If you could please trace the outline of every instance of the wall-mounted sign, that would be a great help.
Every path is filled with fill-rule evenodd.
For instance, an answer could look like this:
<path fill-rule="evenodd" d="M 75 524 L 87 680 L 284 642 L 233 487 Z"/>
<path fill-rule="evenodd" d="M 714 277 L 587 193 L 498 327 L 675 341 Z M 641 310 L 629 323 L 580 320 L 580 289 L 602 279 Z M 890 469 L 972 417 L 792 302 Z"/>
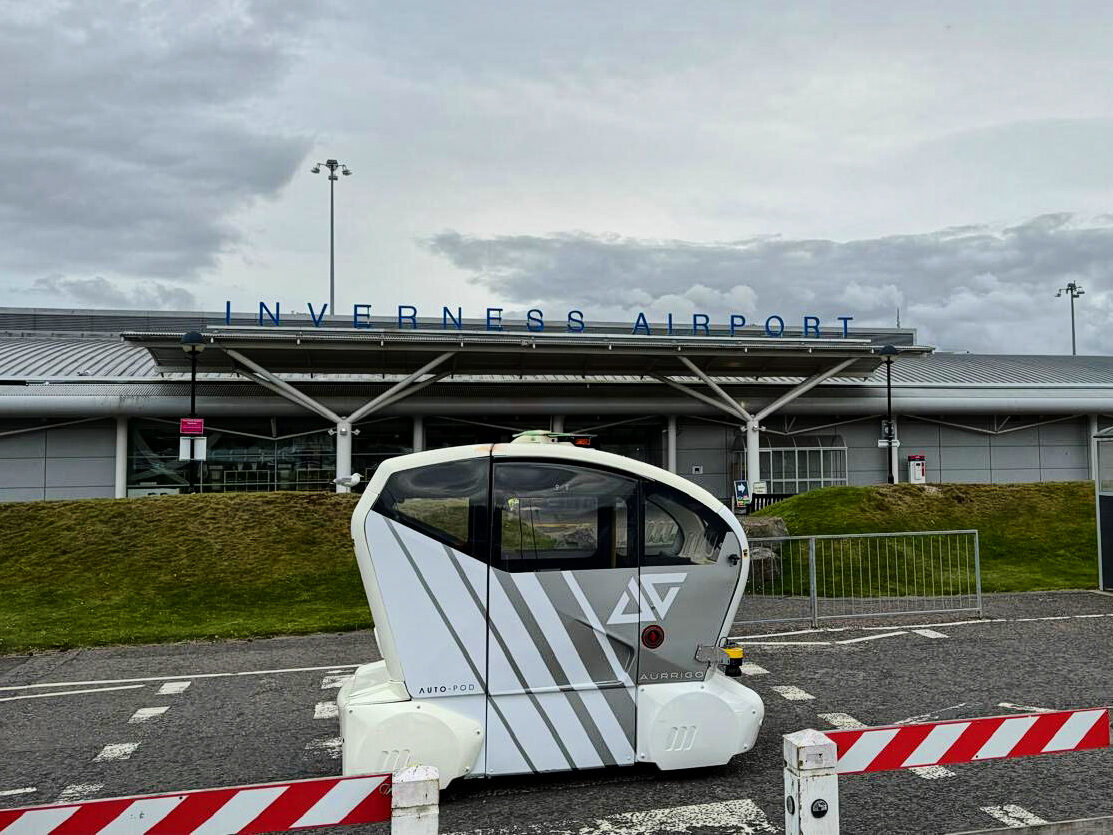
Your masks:
<path fill-rule="evenodd" d="M 734 502 L 735 510 L 743 510 L 750 504 L 751 499 L 748 482 L 747 480 L 736 480 L 734 483 Z"/>
<path fill-rule="evenodd" d="M 204 435 L 204 418 L 180 418 L 180 435 Z"/>
<path fill-rule="evenodd" d="M 372 321 L 372 304 L 353 304 L 351 316 L 351 327 L 356 329 L 387 328 L 402 330 L 411 329 L 464 330 L 463 307 L 442 306 L 438 316 L 434 308 L 432 321 L 418 322 L 419 315 L 430 317 L 429 309 L 422 312 L 414 305 L 398 305 L 394 307 L 375 307 L 377 321 Z M 664 325 L 653 327 L 644 312 L 639 311 L 631 324 L 631 335 L 647 335 L 711 336 L 711 315 L 704 313 L 693 313 L 679 318 L 668 312 Z M 534 308 L 526 312 L 525 329 L 530 332 L 560 331 L 581 334 L 587 327 L 584 310 L 569 309 L 560 316 L 546 318 L 545 310 Z M 786 330 L 786 318 L 776 314 L 756 318 L 751 322 L 745 314 L 731 313 L 724 320 L 730 336 L 755 336 L 755 328 L 758 335 L 773 338 L 782 337 Z M 825 325 L 818 315 L 803 315 L 801 334 L 803 338 L 848 337 L 852 316 L 836 316 Z M 258 326 L 282 324 L 281 303 L 258 301 Z M 481 318 L 487 331 L 503 331 L 503 307 L 486 307 Z M 312 326 L 319 328 L 325 324 L 328 304 L 322 304 L 319 310 L 310 302 L 305 304 Z M 231 301 L 225 302 L 225 325 L 232 325 Z M 304 327 L 304 319 L 295 324 Z M 748 327 L 752 328 L 747 333 L 741 332 Z"/>
<path fill-rule="evenodd" d="M 203 461 L 207 460 L 207 438 L 203 436 L 180 436 L 179 441 L 179 460 L 184 461 Z"/>

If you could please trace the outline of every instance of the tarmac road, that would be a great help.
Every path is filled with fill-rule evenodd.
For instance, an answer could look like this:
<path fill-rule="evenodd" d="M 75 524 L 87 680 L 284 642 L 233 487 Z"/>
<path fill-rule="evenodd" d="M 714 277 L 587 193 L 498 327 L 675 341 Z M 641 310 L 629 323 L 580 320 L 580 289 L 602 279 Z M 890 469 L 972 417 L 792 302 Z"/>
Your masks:
<path fill-rule="evenodd" d="M 748 649 L 747 684 L 764 699 L 768 715 L 756 750 L 722 768 L 665 774 L 650 767 L 456 782 L 442 797 L 441 831 L 467 833 L 667 833 L 778 832 L 783 830 L 781 735 L 794 730 L 861 723 L 879 725 L 910 719 L 959 718 L 1113 704 L 1113 596 L 1083 592 L 988 596 L 985 621 L 961 623 L 965 616 L 841 623 L 799 635 L 793 626 L 735 627 Z M 190 643 L 0 657 L 0 808 L 52 802 L 59 798 L 100 797 L 304 778 L 339 773 L 334 696 L 342 678 L 356 664 L 378 658 L 370 632 L 238 642 Z M 868 833 L 947 832 L 1113 814 L 1113 752 L 1101 751 L 956 766 L 922 773 L 897 772 L 841 778 L 842 831 Z M 333 831 L 386 832 L 385 825 Z"/>

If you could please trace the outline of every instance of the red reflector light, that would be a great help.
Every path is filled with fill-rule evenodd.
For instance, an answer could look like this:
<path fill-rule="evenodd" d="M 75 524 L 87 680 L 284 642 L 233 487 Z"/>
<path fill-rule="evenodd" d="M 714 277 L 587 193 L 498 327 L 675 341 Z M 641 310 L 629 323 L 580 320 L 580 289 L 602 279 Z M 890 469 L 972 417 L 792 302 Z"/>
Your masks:
<path fill-rule="evenodd" d="M 574 438 L 573 443 L 574 445 L 584 447 L 591 447 L 591 439 L 584 437 Z"/>
<path fill-rule="evenodd" d="M 660 625 L 652 624 L 643 629 L 641 639 L 644 646 L 649 649 L 657 649 L 662 645 L 665 639 L 665 631 Z"/>

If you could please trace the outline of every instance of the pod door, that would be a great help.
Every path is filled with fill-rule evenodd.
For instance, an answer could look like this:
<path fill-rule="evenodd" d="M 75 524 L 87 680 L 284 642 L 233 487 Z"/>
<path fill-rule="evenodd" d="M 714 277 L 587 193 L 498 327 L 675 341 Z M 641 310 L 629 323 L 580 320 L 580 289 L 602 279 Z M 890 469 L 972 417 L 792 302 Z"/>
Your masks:
<path fill-rule="evenodd" d="M 489 593 L 487 763 L 488 774 L 577 769 L 634 762 L 638 621 L 613 617 L 632 593 L 635 613 L 638 607 L 638 481 L 611 472 L 559 461 L 496 460 L 493 464 L 491 554 Z"/>
<path fill-rule="evenodd" d="M 659 483 L 645 482 L 643 492 L 643 547 L 641 561 L 642 604 L 639 623 L 645 637 L 640 648 L 639 684 L 705 680 L 710 669 L 707 663 L 695 659 L 698 645 L 715 646 L 727 633 L 737 605 L 736 599 L 745 566 L 738 537 L 720 514 L 678 489 Z"/>

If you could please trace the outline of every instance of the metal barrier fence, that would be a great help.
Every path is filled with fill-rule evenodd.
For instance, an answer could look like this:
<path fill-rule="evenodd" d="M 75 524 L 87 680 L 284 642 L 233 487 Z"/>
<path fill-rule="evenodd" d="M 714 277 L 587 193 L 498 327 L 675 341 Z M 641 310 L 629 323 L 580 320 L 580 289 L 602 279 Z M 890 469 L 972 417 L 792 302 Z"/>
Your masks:
<path fill-rule="evenodd" d="M 740 622 L 755 623 L 809 620 L 816 626 L 821 619 L 963 611 L 982 612 L 979 547 L 977 530 L 803 536 L 750 539 L 750 574 L 739 615 Z"/>

